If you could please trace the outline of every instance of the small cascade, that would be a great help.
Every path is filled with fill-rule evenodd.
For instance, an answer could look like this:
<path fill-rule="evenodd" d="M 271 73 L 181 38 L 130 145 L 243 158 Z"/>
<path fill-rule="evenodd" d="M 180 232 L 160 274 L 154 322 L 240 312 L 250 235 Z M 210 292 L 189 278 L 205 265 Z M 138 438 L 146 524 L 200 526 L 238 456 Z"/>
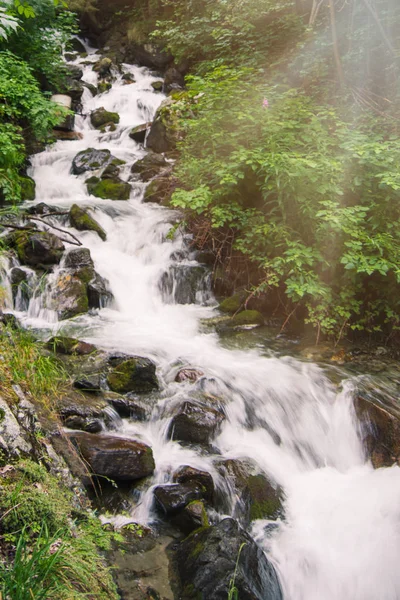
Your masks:
<path fill-rule="evenodd" d="M 150 84 L 158 79 L 147 68 L 123 64 L 110 90 L 93 96 L 87 88 L 82 95 L 82 114 L 76 116 L 75 127 L 82 139 L 58 142 L 32 157 L 29 175 L 36 180 L 37 199 L 30 207 L 43 202 L 63 216 L 49 218 L 48 223 L 67 231 L 63 260 L 41 276 L 31 268 L 3 260 L 0 268 L 6 310 L 14 310 L 24 326 L 42 330 L 43 338 L 68 334 L 116 355 L 145 356 L 156 363 L 159 390 L 129 396 L 140 416 L 121 418 L 114 409 L 107 409 L 107 427 L 114 435 L 146 443 L 152 447 L 156 469 L 137 494 L 128 519 L 150 524 L 160 518 L 155 510 L 154 488 L 172 483 L 178 470 L 185 466 L 210 474 L 215 488 L 214 521 L 232 514 L 248 527 L 249 484 L 242 495 L 237 483 L 240 478 L 262 478 L 280 493 L 280 511 L 275 521 L 255 517 L 251 532 L 277 567 L 286 600 L 395 600 L 400 598 L 400 508 L 400 467 L 374 470 L 366 458 L 352 401 L 358 390 L 352 378 L 343 376 L 341 386 L 333 385 L 322 367 L 261 349 L 239 350 L 225 348 L 214 331 L 204 331 L 202 320 L 218 316 L 210 287 L 210 271 L 191 254 L 189 240 L 175 227 L 179 214 L 153 203 L 142 202 L 146 184 L 131 176 L 131 166 L 146 155 L 146 149 L 128 136 L 132 128 L 151 121 L 165 96 L 154 92 Z M 117 160 L 119 182 L 131 185 L 129 200 L 110 200 L 90 195 L 86 180 L 102 173 L 95 166 L 91 172 L 72 173 L 72 164 L 78 153 L 91 148 L 108 151 Z M 71 279 L 82 288 L 77 272 L 83 268 L 91 270 L 83 285 L 96 280 L 101 289 L 97 304 L 87 296 L 87 310 L 74 313 L 66 302 L 62 311 L 54 300 L 60 281 L 66 286 Z M 185 439 L 187 432 L 181 425 L 189 411 L 200 406 L 210 430 L 195 431 L 196 442 Z M 70 209 L 74 204 L 88 212 L 105 234 L 102 239 L 96 230 L 77 230 L 70 222 Z M 91 112 L 102 107 L 121 117 L 113 131 L 95 129 L 90 122 Z M 83 82 L 97 86 L 98 80 L 92 66 L 100 56 L 88 46 L 88 58 L 73 61 L 83 69 Z M 78 239 L 86 253 L 77 267 L 67 262 L 70 251 L 77 249 L 68 233 Z M 135 82 L 127 85 L 122 75 L 130 73 Z"/>

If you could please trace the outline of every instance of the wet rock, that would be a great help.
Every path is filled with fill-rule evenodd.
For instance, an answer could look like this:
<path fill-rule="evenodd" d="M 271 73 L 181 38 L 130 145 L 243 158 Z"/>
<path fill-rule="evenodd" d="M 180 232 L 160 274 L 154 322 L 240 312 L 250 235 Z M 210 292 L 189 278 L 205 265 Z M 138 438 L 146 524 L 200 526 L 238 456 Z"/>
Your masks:
<path fill-rule="evenodd" d="M 152 69 L 163 69 L 172 61 L 172 56 L 163 49 L 157 47 L 150 43 L 142 44 L 130 44 L 126 58 L 127 61 L 151 68 Z"/>
<path fill-rule="evenodd" d="M 360 427 L 366 450 L 375 468 L 386 467 L 390 466 L 396 463 L 400 465 L 400 416 L 395 410 L 391 411 L 388 407 L 372 403 L 362 396 L 357 396 L 354 401 L 355 410 L 360 422 Z"/>
<path fill-rule="evenodd" d="M 81 79 L 83 75 L 83 72 L 81 68 L 77 65 L 66 65 L 67 70 L 68 72 L 68 76 L 72 79 L 77 81 Z"/>
<path fill-rule="evenodd" d="M 19 321 L 17 317 L 11 313 L 6 313 L 0 312 L 0 322 L 7 327 L 11 328 L 9 329 L 17 330 L 21 329 L 21 326 Z"/>
<path fill-rule="evenodd" d="M 131 73 L 124 73 L 122 77 L 124 84 L 128 85 L 132 84 L 136 82 L 135 79 L 134 75 Z"/>
<path fill-rule="evenodd" d="M 107 382 L 111 390 L 119 393 L 136 392 L 143 393 L 158 389 L 158 383 L 156 375 L 156 365 L 149 359 L 136 356 L 123 359 L 117 360 L 112 369 L 107 378 Z"/>
<path fill-rule="evenodd" d="M 98 94 L 98 90 L 96 86 L 90 83 L 84 82 L 84 86 L 90 91 L 93 97 L 97 95 Z"/>
<path fill-rule="evenodd" d="M 162 80 L 158 80 L 158 81 L 153 82 L 152 81 L 151 86 L 155 92 L 162 92 L 164 83 Z"/>
<path fill-rule="evenodd" d="M 84 282 L 74 275 L 66 272 L 59 275 L 51 291 L 51 298 L 49 308 L 56 311 L 60 320 L 68 319 L 88 311 L 89 305 L 87 291 L 87 287 Z"/>
<path fill-rule="evenodd" d="M 171 520 L 172 524 L 177 527 L 186 535 L 188 535 L 197 529 L 204 527 L 209 527 L 209 522 L 203 500 L 193 500 L 186 506 L 175 516 Z"/>
<path fill-rule="evenodd" d="M 95 374 L 92 375 L 88 374 L 83 376 L 76 379 L 73 383 L 74 388 L 83 391 L 87 393 L 97 393 L 101 391 L 101 379 L 99 375 Z"/>
<path fill-rule="evenodd" d="M 180 409 L 178 414 L 173 417 L 168 431 L 168 435 L 170 439 L 193 443 L 208 444 L 211 440 L 218 432 L 225 418 L 224 414 L 218 410 L 202 404 L 186 401 Z"/>
<path fill-rule="evenodd" d="M 53 265 L 58 264 L 65 249 L 64 245 L 58 237 L 52 233 L 36 231 L 35 232 L 27 231 L 20 231 L 12 234 L 7 238 L 11 247 L 15 248 L 19 259 L 21 263 L 27 265 L 35 267 L 46 265 Z"/>
<path fill-rule="evenodd" d="M 214 484 L 212 476 L 208 472 L 200 470 L 190 466 L 186 465 L 181 467 L 173 473 L 173 477 L 172 478 L 173 482 L 198 486 L 202 491 L 202 497 L 209 501 L 211 504 L 214 494 Z"/>
<path fill-rule="evenodd" d="M 100 82 L 98 85 L 98 93 L 100 94 L 108 92 L 112 87 L 112 84 L 109 82 Z"/>
<path fill-rule="evenodd" d="M 237 293 L 223 300 L 218 307 L 220 311 L 225 313 L 232 314 L 238 313 L 243 306 L 246 298 L 246 293 Z"/>
<path fill-rule="evenodd" d="M 181 581 L 182 588 L 180 596 L 181 600 L 194 600 L 198 598 L 203 598 L 209 600 L 221 600 L 228 597 L 232 579 L 234 578 L 239 600 L 282 600 L 282 591 L 274 568 L 263 552 L 246 532 L 232 518 L 222 520 L 217 526 L 203 528 L 194 532 L 179 545 L 176 556 L 176 562 Z"/>
<path fill-rule="evenodd" d="M 97 178 L 92 178 L 86 182 L 89 194 L 103 199 L 118 200 L 128 200 L 130 196 L 131 186 L 129 183 L 125 182 L 118 178 L 100 180 Z"/>
<path fill-rule="evenodd" d="M 99 76 L 100 77 L 104 77 L 111 76 L 111 70 L 112 64 L 113 64 L 111 59 L 107 57 L 104 57 L 95 63 L 93 67 L 93 71 L 97 72 Z"/>
<path fill-rule="evenodd" d="M 107 125 L 111 123 L 118 124 L 120 119 L 118 113 L 106 111 L 104 107 L 100 107 L 92 112 L 90 116 L 91 123 L 95 129 L 99 129 L 103 126 Z"/>
<path fill-rule="evenodd" d="M 131 173 L 139 175 L 142 180 L 146 182 L 148 181 L 160 173 L 168 164 L 163 156 L 160 155 L 153 152 L 149 152 L 145 157 L 137 161 L 133 164 L 131 169 Z"/>
<path fill-rule="evenodd" d="M 108 404 L 99 394 L 90 393 L 84 394 L 73 391 L 69 391 L 68 396 L 64 396 L 59 399 L 57 403 L 58 414 L 64 423 L 69 417 L 80 417 L 86 420 L 106 420 Z M 99 376 L 96 380 L 93 375 L 92 385 L 99 387 L 100 383 Z M 84 381 L 82 376 L 81 380 Z M 83 389 L 82 391 L 87 391 Z"/>
<path fill-rule="evenodd" d="M 93 278 L 89 282 L 87 285 L 87 292 L 88 298 L 89 308 L 93 308 L 97 309 L 107 307 L 113 300 L 113 296 L 109 289 L 108 285 L 108 281 L 99 275 L 100 274 L 95 273 Z"/>
<path fill-rule="evenodd" d="M 217 332 L 223 334 L 223 333 L 231 331 L 235 329 L 246 328 L 246 329 L 259 327 L 265 324 L 264 316 L 259 312 L 255 310 L 243 310 L 233 316 L 227 320 L 222 321 L 219 325 L 218 323 L 216 327 Z"/>
<path fill-rule="evenodd" d="M 64 55 L 64 57 L 67 62 L 71 62 L 76 60 L 78 57 L 78 53 L 76 52 L 66 52 Z"/>
<path fill-rule="evenodd" d="M 64 264 L 65 268 L 80 269 L 78 268 L 88 267 L 94 270 L 94 264 L 91 255 L 90 250 L 86 248 L 81 247 L 75 248 L 69 250 L 64 259 Z"/>
<path fill-rule="evenodd" d="M 26 176 L 22 177 L 22 175 L 19 180 L 21 187 L 21 199 L 24 201 L 30 201 L 35 199 L 36 193 L 36 184 L 34 180 L 30 177 Z"/>
<path fill-rule="evenodd" d="M 73 355 L 83 356 L 91 354 L 97 350 L 95 345 L 71 337 L 63 336 L 59 336 L 53 337 L 46 343 L 46 348 L 58 354 Z"/>
<path fill-rule="evenodd" d="M 190 368 L 182 368 L 184 369 L 180 369 L 175 378 L 175 381 L 180 383 L 185 381 L 196 382 L 200 377 L 204 376 L 204 373 L 198 369 Z"/>
<path fill-rule="evenodd" d="M 156 114 L 146 141 L 146 147 L 151 150 L 157 153 L 167 152 L 176 148 L 176 144 L 180 137 L 177 120 L 177 116 L 173 109 L 174 101 L 172 98 L 168 98 L 163 101 Z"/>
<path fill-rule="evenodd" d="M 99 149 L 89 148 L 79 152 L 74 158 L 72 164 L 72 173 L 76 175 L 91 171 L 102 169 L 108 166 L 115 158 L 108 149 Z"/>
<path fill-rule="evenodd" d="M 68 417 L 64 420 L 64 426 L 70 429 L 74 429 L 83 431 L 94 434 L 103 431 L 103 426 L 101 420 L 97 419 L 93 419 L 82 417 L 77 415 L 73 415 Z"/>
<path fill-rule="evenodd" d="M 147 414 L 146 408 L 141 405 L 139 401 L 132 399 L 126 396 L 120 396 L 115 393 L 115 397 L 108 395 L 105 396 L 107 400 L 118 414 L 121 418 L 130 418 L 138 421 L 142 421 L 146 420 Z"/>
<path fill-rule="evenodd" d="M 172 178 L 169 176 L 162 176 L 153 180 L 146 188 L 144 195 L 143 202 L 152 202 L 164 205 L 168 204 L 172 194 L 174 188 L 172 182 Z"/>
<path fill-rule="evenodd" d="M 31 292 L 29 284 L 29 277 L 27 271 L 19 267 L 13 267 L 10 271 L 9 276 L 12 288 L 12 292 L 14 301 L 19 291 L 22 295 L 30 297 L 31 296 Z"/>
<path fill-rule="evenodd" d="M 29 214 L 38 215 L 42 215 L 57 211 L 57 207 L 52 207 L 47 204 L 43 202 L 33 205 L 26 209 L 26 213 Z"/>
<path fill-rule="evenodd" d="M 86 48 L 85 47 L 79 39 L 75 37 L 73 37 L 68 41 L 66 45 L 66 49 L 70 51 L 74 51 L 80 54 L 80 53 L 84 53 L 86 52 Z"/>
<path fill-rule="evenodd" d="M 165 301 L 172 301 L 179 304 L 195 304 L 200 294 L 209 292 L 210 273 L 209 269 L 203 266 L 195 265 L 175 264 L 170 267 L 169 271 L 162 276 L 160 283 L 161 290 Z"/>
<path fill-rule="evenodd" d="M 54 130 L 53 129 L 53 133 L 54 137 L 58 140 L 67 141 L 74 141 L 78 140 L 83 139 L 83 135 L 79 132 L 70 131 Z"/>
<path fill-rule="evenodd" d="M 163 93 L 168 94 L 172 90 L 182 89 L 184 86 L 184 77 L 175 67 L 171 67 L 166 71 L 165 75 L 163 89 Z"/>
<path fill-rule="evenodd" d="M 199 486 L 193 485 L 178 484 L 166 484 L 157 486 L 154 490 L 154 495 L 157 506 L 162 513 L 169 516 L 178 513 L 191 502 L 202 498 L 202 491 Z"/>
<path fill-rule="evenodd" d="M 142 144 L 144 144 L 146 135 L 148 130 L 149 130 L 151 124 L 149 123 L 146 123 L 135 127 L 130 131 L 129 136 L 132 139 L 137 143 Z"/>
<path fill-rule="evenodd" d="M 80 207 L 76 204 L 73 204 L 70 210 L 69 215 L 70 222 L 71 226 L 76 228 L 79 231 L 92 231 L 96 232 L 103 241 L 106 241 L 107 236 L 104 230 L 97 222 L 94 218 L 89 215 L 88 211 Z"/>
<path fill-rule="evenodd" d="M 83 82 L 72 78 L 67 78 L 65 84 L 59 91 L 60 94 L 64 94 L 70 96 L 73 102 L 73 109 L 79 103 L 82 97 L 85 87 Z"/>
<path fill-rule="evenodd" d="M 76 445 L 85 461 L 88 463 L 94 474 L 116 480 L 127 481 L 139 479 L 152 474 L 155 467 L 152 451 L 150 447 L 140 442 L 129 439 L 108 435 L 97 435 L 83 432 L 69 435 L 70 440 Z"/>

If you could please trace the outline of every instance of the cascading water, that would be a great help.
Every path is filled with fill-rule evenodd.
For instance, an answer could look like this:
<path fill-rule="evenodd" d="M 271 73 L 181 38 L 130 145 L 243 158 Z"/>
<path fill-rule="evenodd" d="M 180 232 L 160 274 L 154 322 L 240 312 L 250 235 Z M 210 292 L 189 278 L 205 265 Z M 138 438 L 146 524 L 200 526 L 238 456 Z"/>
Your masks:
<path fill-rule="evenodd" d="M 235 499 L 215 466 L 216 455 L 206 455 L 166 438 L 173 407 L 179 405 L 189 393 L 205 392 L 221 399 L 227 419 L 213 445 L 224 458 L 247 458 L 285 491 L 284 518 L 274 526 L 263 520 L 253 522 L 252 533 L 276 565 L 287 600 L 391 600 L 400 599 L 400 468 L 374 470 L 365 458 L 354 411 L 352 381 L 345 382 L 338 393 L 319 367 L 285 357 L 263 356 L 261 352 L 223 349 L 216 334 L 202 332 L 200 319 L 215 316 L 202 268 L 193 261 L 178 231 L 173 240 L 166 238 L 177 217 L 172 210 L 142 202 L 144 183 L 134 183 L 130 201 L 101 200 L 87 194 L 84 175 L 71 175 L 72 158 L 80 151 L 91 147 L 110 150 L 113 155 L 127 162 L 120 176 L 127 180 L 131 164 L 145 155 L 145 150 L 129 138 L 129 129 L 151 119 L 164 96 L 153 92 L 150 85 L 155 79 L 147 69 L 123 65 L 134 77 L 137 83 L 125 86 L 120 75 L 109 92 L 93 97 L 87 89 L 83 97 L 83 115 L 101 106 L 120 114 L 120 122 L 114 132 L 101 133 L 91 127 L 88 116 L 76 117 L 76 130 L 82 133 L 81 141 L 60 141 L 32 158 L 31 173 L 37 184 L 37 201 L 66 210 L 74 203 L 90 208 L 108 236 L 104 243 L 95 232 L 81 232 L 68 228 L 91 253 L 97 272 L 108 281 L 115 301 L 107 307 L 67 321 L 58 321 L 56 313 L 45 306 L 49 290 L 39 288 L 30 275 L 30 288 L 37 286 L 26 308 L 27 298 L 14 299 L 14 310 L 25 326 L 77 336 L 106 349 L 151 357 L 157 364 L 161 388 L 158 401 L 147 422 L 117 421 L 118 435 L 144 439 L 152 447 L 157 468 L 151 484 L 168 482 L 173 471 L 181 465 L 190 465 L 212 473 L 216 486 L 228 494 L 226 510 L 234 511 Z M 152 490 L 151 486 L 131 513 L 137 521 L 152 521 Z M 198 367 L 204 374 L 195 384 L 174 382 L 178 366 Z M 181 278 L 189 268 L 198 284 L 197 294 L 184 288 Z M 85 82 L 96 83 L 97 77 L 90 65 L 83 65 Z M 12 305 L 11 287 L 7 287 L 7 304 Z M 90 48 L 87 62 L 98 59 Z"/>

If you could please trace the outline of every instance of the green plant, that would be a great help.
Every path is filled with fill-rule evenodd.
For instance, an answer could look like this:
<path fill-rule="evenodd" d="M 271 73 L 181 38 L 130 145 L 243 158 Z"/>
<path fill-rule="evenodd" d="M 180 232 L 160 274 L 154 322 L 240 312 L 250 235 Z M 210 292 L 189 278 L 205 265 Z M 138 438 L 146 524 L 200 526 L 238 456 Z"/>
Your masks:
<path fill-rule="evenodd" d="M 235 584 L 236 580 L 238 567 L 241 553 L 246 544 L 244 541 L 240 546 L 239 549 L 236 561 L 235 566 L 234 572 L 232 578 L 230 579 L 228 593 L 228 600 L 239 600 L 239 595 L 238 590 Z"/>

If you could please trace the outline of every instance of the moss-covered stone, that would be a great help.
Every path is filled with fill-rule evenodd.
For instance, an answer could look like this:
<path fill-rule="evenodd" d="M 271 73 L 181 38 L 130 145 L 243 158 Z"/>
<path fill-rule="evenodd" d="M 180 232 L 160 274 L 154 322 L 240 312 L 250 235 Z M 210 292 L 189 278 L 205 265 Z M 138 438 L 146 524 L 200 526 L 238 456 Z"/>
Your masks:
<path fill-rule="evenodd" d="M 88 148 L 81 151 L 74 157 L 72 164 L 72 172 L 77 175 L 90 171 L 95 171 L 101 168 L 104 168 L 111 164 L 115 157 L 113 157 L 108 149 L 100 149 Z"/>
<path fill-rule="evenodd" d="M 263 315 L 259 312 L 255 310 L 245 310 L 240 312 L 232 318 L 230 323 L 234 326 L 249 325 L 257 324 L 258 325 L 264 325 L 264 319 Z"/>
<path fill-rule="evenodd" d="M 279 492 L 274 488 L 271 485 L 265 476 L 260 474 L 249 476 L 247 480 L 247 491 L 250 510 L 249 516 L 251 521 L 258 519 L 275 518 L 281 508 L 281 500 Z"/>
<path fill-rule="evenodd" d="M 78 231 L 95 231 L 104 242 L 107 236 L 104 230 L 97 222 L 97 221 L 90 216 L 87 211 L 81 208 L 76 204 L 71 207 L 69 215 L 71 226 L 75 227 Z"/>
<path fill-rule="evenodd" d="M 94 178 L 90 178 L 86 183 L 87 183 L 88 192 L 92 195 L 103 199 L 120 200 L 129 200 L 131 188 L 130 184 L 119 179 L 107 179 L 94 181 Z"/>
<path fill-rule="evenodd" d="M 158 388 L 158 382 L 155 372 L 156 368 L 154 363 L 147 358 L 139 357 L 132 357 L 117 364 L 108 375 L 107 382 L 111 390 L 118 393 L 137 392 L 148 392 Z"/>
<path fill-rule="evenodd" d="M 151 86 L 155 92 L 162 92 L 163 88 L 163 82 L 162 80 L 158 80 L 158 81 L 153 82 L 152 81 Z"/>
<path fill-rule="evenodd" d="M 241 293 L 237 293 L 230 297 L 225 299 L 220 303 L 219 308 L 221 312 L 232 314 L 236 313 L 242 308 L 245 297 L 245 294 Z"/>
<path fill-rule="evenodd" d="M 52 292 L 50 308 L 56 311 L 61 320 L 71 318 L 80 314 L 86 313 L 89 309 L 89 304 L 86 284 L 77 277 L 68 273 L 63 273 L 58 278 Z"/>
<path fill-rule="evenodd" d="M 145 191 L 143 201 L 146 202 L 152 202 L 161 204 L 166 205 L 169 201 L 173 190 L 170 177 L 159 177 L 150 182 Z"/>
<path fill-rule="evenodd" d="M 146 141 L 146 146 L 153 151 L 158 153 L 167 152 L 176 148 L 177 143 L 181 137 L 178 121 L 178 114 L 175 108 L 176 101 L 172 98 L 166 98 L 158 109 Z"/>
<path fill-rule="evenodd" d="M 34 200 L 36 193 L 36 186 L 35 181 L 30 177 L 26 176 L 24 177 L 20 177 L 21 193 L 21 199 L 24 201 Z"/>
<path fill-rule="evenodd" d="M 112 84 L 109 82 L 105 82 L 105 81 L 99 83 L 97 89 L 98 89 L 98 93 L 104 93 L 108 91 L 112 88 Z M 116 114 L 115 112 L 114 114 Z"/>
<path fill-rule="evenodd" d="M 104 107 L 100 107 L 91 113 L 90 117 L 92 125 L 97 129 L 101 128 L 101 127 L 111 123 L 118 124 L 120 120 L 118 113 L 114 112 L 106 111 Z"/>
<path fill-rule="evenodd" d="M 48 232 L 17 231 L 6 239 L 15 250 L 21 263 L 31 266 L 48 265 L 58 264 L 65 249 L 64 245 L 58 237 Z"/>

